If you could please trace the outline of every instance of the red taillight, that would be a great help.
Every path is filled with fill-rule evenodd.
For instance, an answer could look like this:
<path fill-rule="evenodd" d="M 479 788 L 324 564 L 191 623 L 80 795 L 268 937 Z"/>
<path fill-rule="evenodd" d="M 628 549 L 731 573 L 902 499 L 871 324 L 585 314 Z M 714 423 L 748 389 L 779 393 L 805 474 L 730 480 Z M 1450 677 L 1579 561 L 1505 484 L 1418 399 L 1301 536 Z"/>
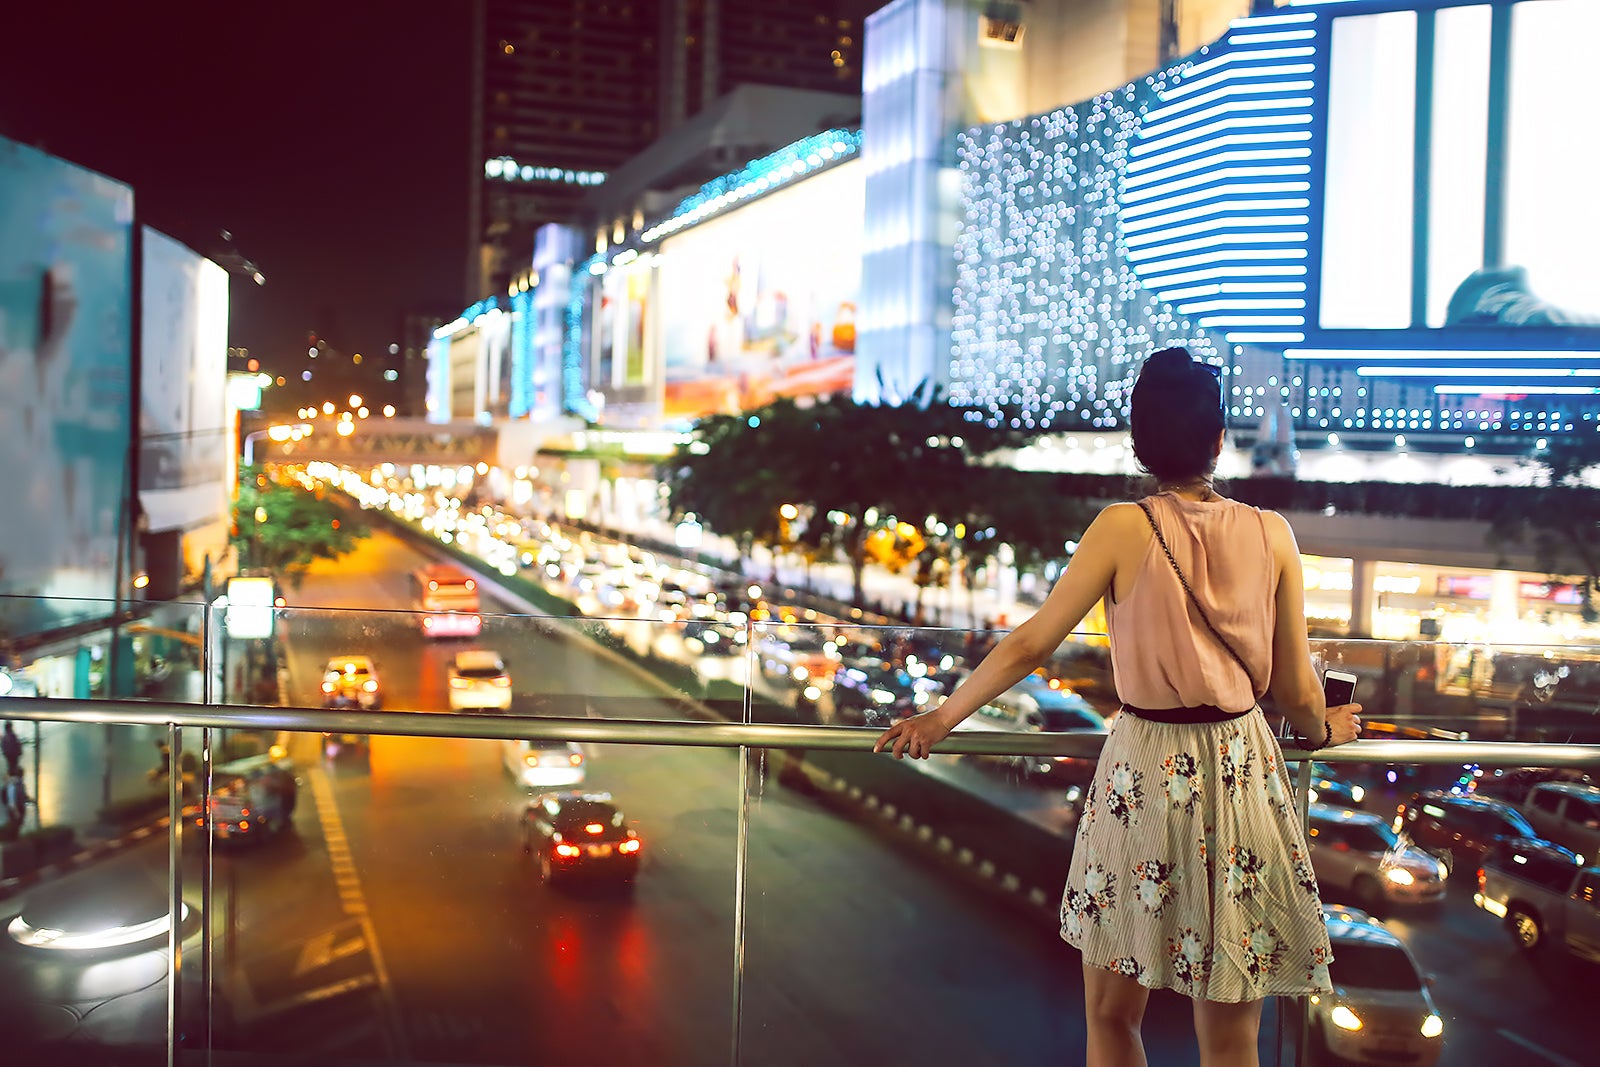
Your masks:
<path fill-rule="evenodd" d="M 635 853 L 639 851 L 641 847 L 641 842 L 636 839 L 631 839 L 621 843 L 618 847 L 619 852 L 627 854 Z"/>
<path fill-rule="evenodd" d="M 1476 872 L 1478 886 L 1480 893 L 1486 892 L 1486 878 L 1485 869 L 1481 867 Z"/>
<path fill-rule="evenodd" d="M 470 591 L 475 589 L 475 581 L 468 579 L 465 584 L 465 588 Z"/>
<path fill-rule="evenodd" d="M 578 857 L 581 853 L 579 846 L 563 843 L 555 845 L 555 854 L 564 857 Z"/>

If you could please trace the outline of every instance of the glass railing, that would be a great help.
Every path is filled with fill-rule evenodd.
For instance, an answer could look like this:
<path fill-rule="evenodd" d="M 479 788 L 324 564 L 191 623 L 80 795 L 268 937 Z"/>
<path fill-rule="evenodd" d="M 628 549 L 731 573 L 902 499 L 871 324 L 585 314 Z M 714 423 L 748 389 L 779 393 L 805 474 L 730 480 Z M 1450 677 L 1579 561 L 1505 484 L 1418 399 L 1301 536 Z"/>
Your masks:
<path fill-rule="evenodd" d="M 404 599 L 408 555 L 369 571 L 365 557 L 314 574 L 263 619 L 219 605 L 168 605 L 139 631 L 74 631 L 6 663 L 23 786 L 37 801 L 0 837 L 0 955 L 10 1043 L 29 1062 L 235 1062 L 556 1063 L 1077 1062 L 1084 1042 L 1078 955 L 1059 942 L 1061 896 L 1099 751 L 1119 719 L 1102 638 L 1071 639 L 1043 670 L 984 708 L 925 762 L 899 763 L 867 751 L 883 724 L 936 703 L 984 653 L 979 634 L 782 620 L 782 607 L 638 595 L 612 619 L 540 617 L 531 598 L 485 576 L 467 636 L 435 638 L 423 612 L 317 608 L 317 601 Z M 1334 941 L 1333 998 L 1268 1001 L 1260 1042 L 1263 1063 L 1311 1063 L 1321 1052 L 1449 1064 L 1586 1057 L 1584 899 L 1572 885 L 1544 897 L 1571 914 L 1518 905 L 1478 869 L 1511 837 L 1537 835 L 1563 845 L 1523 856 L 1558 876 L 1593 861 L 1590 789 L 1562 784 L 1600 766 L 1587 692 L 1590 651 L 1338 641 L 1317 646 L 1323 665 L 1355 672 L 1373 739 L 1290 764 Z M 1151 1063 L 1198 1063 L 1188 1005 L 1163 993 L 1152 998 L 1144 1032 Z M 115 645 L 134 669 L 125 687 L 84 677 Z"/>

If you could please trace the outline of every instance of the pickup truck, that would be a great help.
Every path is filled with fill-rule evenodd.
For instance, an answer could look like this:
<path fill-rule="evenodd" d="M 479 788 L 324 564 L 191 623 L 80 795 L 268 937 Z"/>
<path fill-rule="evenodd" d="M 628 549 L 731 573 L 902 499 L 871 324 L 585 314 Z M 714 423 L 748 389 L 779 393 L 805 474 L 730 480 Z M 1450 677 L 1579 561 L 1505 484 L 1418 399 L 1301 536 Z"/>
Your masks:
<path fill-rule="evenodd" d="M 1542 840 L 1501 838 L 1487 852 L 1477 873 L 1478 887 L 1473 899 L 1476 906 L 1503 920 L 1517 946 L 1531 954 L 1553 946 L 1590 961 L 1600 962 L 1600 867 L 1584 867 L 1570 850 Z"/>
<path fill-rule="evenodd" d="M 1543 782 L 1533 786 L 1521 805 L 1521 811 L 1541 837 L 1568 848 L 1577 854 L 1580 863 L 1600 857 L 1600 787 L 1572 782 Z"/>

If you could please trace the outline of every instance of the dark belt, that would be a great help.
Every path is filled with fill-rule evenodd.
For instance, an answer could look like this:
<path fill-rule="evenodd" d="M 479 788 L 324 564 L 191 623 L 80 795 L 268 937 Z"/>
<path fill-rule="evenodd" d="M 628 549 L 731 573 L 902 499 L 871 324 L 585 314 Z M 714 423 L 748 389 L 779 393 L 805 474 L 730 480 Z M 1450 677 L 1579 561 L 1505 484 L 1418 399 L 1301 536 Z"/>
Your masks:
<path fill-rule="evenodd" d="M 1122 710 L 1142 719 L 1165 724 L 1199 724 L 1225 722 L 1248 715 L 1254 708 L 1238 713 L 1228 712 L 1216 706 L 1210 705 L 1164 709 L 1146 709 L 1124 704 Z"/>

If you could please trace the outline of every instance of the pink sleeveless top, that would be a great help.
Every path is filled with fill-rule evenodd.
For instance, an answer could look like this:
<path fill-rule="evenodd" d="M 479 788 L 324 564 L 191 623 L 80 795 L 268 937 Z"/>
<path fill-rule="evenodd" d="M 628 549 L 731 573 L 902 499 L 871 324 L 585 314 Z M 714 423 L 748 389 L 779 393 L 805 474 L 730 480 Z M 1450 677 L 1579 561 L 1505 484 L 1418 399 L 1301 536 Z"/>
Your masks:
<path fill-rule="evenodd" d="M 1107 616 L 1116 689 L 1122 703 L 1151 710 L 1212 705 L 1233 713 L 1249 710 L 1268 687 L 1276 609 L 1273 554 L 1260 509 L 1220 498 L 1196 502 L 1165 492 L 1145 499 L 1169 547 L 1208 617 L 1249 666 L 1249 677 L 1205 625 L 1182 587 L 1158 541 L 1153 535 L 1129 595 L 1118 604 L 1107 591 Z"/>

